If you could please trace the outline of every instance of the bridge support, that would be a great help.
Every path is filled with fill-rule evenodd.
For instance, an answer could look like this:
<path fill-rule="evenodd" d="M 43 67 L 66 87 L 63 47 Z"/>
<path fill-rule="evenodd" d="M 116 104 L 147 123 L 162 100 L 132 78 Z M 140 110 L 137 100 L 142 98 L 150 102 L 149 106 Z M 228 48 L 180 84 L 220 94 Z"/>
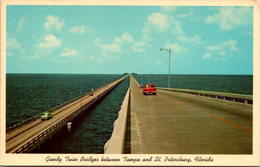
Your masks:
<path fill-rule="evenodd" d="M 33 127 L 34 133 L 30 137 L 30 141 L 24 140 L 22 144 L 19 140 L 19 135 L 12 137 L 12 133 L 16 133 L 14 129 L 11 133 L 7 134 L 6 145 L 7 146 L 6 151 L 8 153 L 20 153 L 29 152 L 38 147 L 43 142 L 49 138 L 52 139 L 52 135 L 58 131 L 64 126 L 69 122 L 71 122 L 74 118 L 96 102 L 100 100 L 104 97 L 123 81 L 127 76 L 126 76 L 117 80 L 95 90 L 93 95 L 91 96 L 87 93 L 72 100 L 62 105 L 58 106 L 53 109 L 51 109 L 54 116 L 53 115 L 52 121 L 54 123 L 50 124 L 49 122 L 41 121 L 37 126 Z M 30 124 L 22 126 L 23 130 L 21 134 L 23 133 L 27 133 L 28 126 L 30 126 Z M 39 126 L 43 126 L 45 128 L 41 131 L 39 131 Z M 16 143 L 15 147 L 13 146 L 15 141 Z M 71 126 L 69 129 L 70 130 Z"/>

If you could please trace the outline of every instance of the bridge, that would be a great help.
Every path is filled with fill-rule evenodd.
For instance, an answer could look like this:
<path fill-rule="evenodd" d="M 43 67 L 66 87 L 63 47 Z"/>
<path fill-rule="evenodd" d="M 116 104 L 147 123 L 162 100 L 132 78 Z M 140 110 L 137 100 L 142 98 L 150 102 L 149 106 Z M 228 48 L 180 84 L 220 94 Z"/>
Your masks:
<path fill-rule="evenodd" d="M 130 79 L 130 89 L 125 98 L 118 118 L 114 124 L 114 130 L 110 139 L 105 145 L 104 152 L 108 154 L 117 154 L 121 153 L 136 154 L 252 154 L 252 102 L 252 97 L 249 96 L 214 92 L 181 90 L 161 88 L 157 89 L 157 95 L 143 95 L 138 82 L 132 76 Z"/>
<path fill-rule="evenodd" d="M 202 154 L 252 154 L 252 136 L 253 130 L 252 119 L 253 101 L 252 96 L 205 91 L 161 88 L 157 88 L 157 95 L 143 95 L 138 82 L 131 75 L 130 80 L 130 87 L 127 92 L 118 115 L 117 119 L 114 123 L 114 128 L 111 137 L 104 146 L 104 153 L 107 154 Z M 6 153 L 19 153 L 30 152 L 55 133 L 59 131 L 65 125 L 87 108 L 108 93 L 125 79 L 125 77 L 115 81 L 93 91 L 93 95 L 87 93 L 67 103 L 50 110 L 53 114 L 53 118 L 47 121 L 41 121 L 37 116 L 9 129 L 6 135 Z"/>
<path fill-rule="evenodd" d="M 83 111 L 112 90 L 126 78 L 126 76 L 104 86 L 97 89 L 92 92 L 89 92 L 66 103 L 54 108 L 49 111 L 53 114 L 53 118 L 47 121 L 42 121 L 38 115 L 8 129 L 6 136 L 6 153 L 24 153 L 32 151 L 34 149 L 47 139 L 52 137 L 52 135 L 60 130 L 64 126 L 71 121 Z"/>

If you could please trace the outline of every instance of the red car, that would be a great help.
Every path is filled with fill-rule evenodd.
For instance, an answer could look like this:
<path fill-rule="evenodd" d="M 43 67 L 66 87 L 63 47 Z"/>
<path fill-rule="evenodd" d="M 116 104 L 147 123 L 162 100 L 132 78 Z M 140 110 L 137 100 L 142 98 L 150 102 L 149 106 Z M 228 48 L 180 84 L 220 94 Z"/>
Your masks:
<path fill-rule="evenodd" d="M 156 95 L 156 89 L 154 85 L 155 84 L 145 84 L 143 87 L 143 93 L 144 95 L 148 94 L 152 94 Z"/>

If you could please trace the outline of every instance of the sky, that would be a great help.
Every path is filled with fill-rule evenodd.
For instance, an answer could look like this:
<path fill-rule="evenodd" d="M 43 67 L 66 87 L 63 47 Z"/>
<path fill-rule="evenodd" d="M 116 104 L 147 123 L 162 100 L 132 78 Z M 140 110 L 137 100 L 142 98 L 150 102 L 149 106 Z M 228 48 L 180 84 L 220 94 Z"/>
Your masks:
<path fill-rule="evenodd" d="M 238 75 L 253 74 L 253 7 L 247 6 L 242 7 L 236 6 L 142 6 L 45 6 L 7 5 L 6 32 L 7 36 L 6 43 L 6 73 L 58 73 L 81 74 L 121 74 L 126 72 L 130 73 L 151 74 L 168 74 L 169 66 L 169 49 L 171 49 L 170 70 L 171 74 L 233 74 Z"/>

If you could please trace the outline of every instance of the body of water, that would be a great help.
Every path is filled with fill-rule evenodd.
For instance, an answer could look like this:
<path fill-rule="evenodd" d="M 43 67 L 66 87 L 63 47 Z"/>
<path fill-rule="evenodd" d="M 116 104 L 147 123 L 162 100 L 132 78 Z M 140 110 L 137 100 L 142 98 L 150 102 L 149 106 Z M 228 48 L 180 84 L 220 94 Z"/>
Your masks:
<path fill-rule="evenodd" d="M 64 103 L 89 91 L 93 89 L 97 88 L 122 77 L 122 75 L 88 75 L 62 74 L 7 74 L 6 79 L 6 126 L 8 127 L 14 124 L 22 121 L 30 117 Z"/>
<path fill-rule="evenodd" d="M 59 74 L 6 74 L 6 126 L 8 127 L 24 120 L 39 113 L 64 103 L 72 99 L 93 89 L 97 88 L 122 77 L 122 75 L 94 75 Z M 62 133 L 60 133 L 50 141 L 45 142 L 40 149 L 33 150 L 36 153 L 103 153 L 104 143 L 110 138 L 113 128 L 113 123 L 118 115 L 122 101 L 129 86 L 129 76 L 107 96 L 95 106 L 87 110 L 79 117 L 72 122 L 72 130 L 69 132 L 64 128 Z M 171 82 L 170 87 L 177 88 L 205 90 L 253 95 L 253 75 L 171 75 Z M 134 76 L 140 84 L 153 83 L 158 87 L 168 87 L 168 75 L 139 75 Z"/>
<path fill-rule="evenodd" d="M 253 93 L 253 76 L 251 75 L 171 75 L 170 78 L 170 87 L 173 88 L 191 89 L 200 90 L 212 91 L 221 92 L 233 93 L 242 94 L 252 95 Z M 155 86 L 160 87 L 168 87 L 168 75 L 144 75 L 138 74 L 140 75 L 135 75 L 136 80 L 142 85 L 144 84 L 151 83 L 155 84 Z"/>
<path fill-rule="evenodd" d="M 77 118 L 73 120 L 72 124 L 72 128 L 69 133 L 66 127 L 59 133 L 55 134 L 51 141 L 48 141 L 41 145 L 40 149 L 35 149 L 32 153 L 76 153 L 97 154 L 104 153 L 104 146 L 106 142 L 110 139 L 113 129 L 113 122 L 117 119 L 118 115 L 118 111 L 120 111 L 122 102 L 127 90 L 129 87 L 129 77 L 108 94 L 105 98 L 92 108 L 86 110 Z"/>

